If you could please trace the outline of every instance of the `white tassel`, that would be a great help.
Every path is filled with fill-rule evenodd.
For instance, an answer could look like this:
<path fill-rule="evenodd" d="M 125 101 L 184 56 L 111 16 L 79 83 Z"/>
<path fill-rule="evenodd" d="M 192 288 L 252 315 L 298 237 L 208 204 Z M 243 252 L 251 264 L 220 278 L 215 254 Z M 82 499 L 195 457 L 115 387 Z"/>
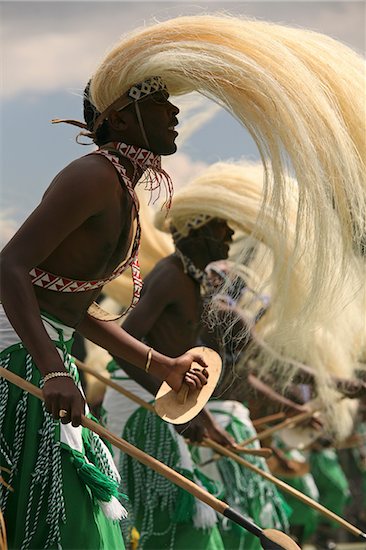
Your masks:
<path fill-rule="evenodd" d="M 210 507 L 206 504 L 196 499 L 195 503 L 196 509 L 193 519 L 194 527 L 198 529 L 205 529 L 212 528 L 217 523 L 217 519 L 216 512 Z"/>
<path fill-rule="evenodd" d="M 201 529 L 205 529 L 212 528 L 217 522 L 217 517 L 216 513 L 213 508 L 209 506 L 201 501 L 195 498 L 195 512 L 193 517 L 193 521 L 195 528 Z M 194 475 L 194 480 L 196 484 L 203 488 L 201 481 Z"/>
<path fill-rule="evenodd" d="M 112 496 L 111 500 L 107 502 L 105 501 L 98 500 L 98 504 L 99 504 L 104 514 L 108 519 L 115 520 L 119 520 L 127 518 L 128 514 L 127 510 L 123 507 L 116 497 Z"/>

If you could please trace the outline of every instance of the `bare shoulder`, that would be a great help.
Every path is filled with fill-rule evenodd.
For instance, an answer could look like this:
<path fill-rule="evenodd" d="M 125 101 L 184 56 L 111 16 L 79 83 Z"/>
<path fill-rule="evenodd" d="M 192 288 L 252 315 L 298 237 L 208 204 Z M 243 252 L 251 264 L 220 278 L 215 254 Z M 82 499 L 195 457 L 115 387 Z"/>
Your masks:
<path fill-rule="evenodd" d="M 154 287 L 154 290 L 161 289 L 165 292 L 172 294 L 179 293 L 184 288 L 192 285 L 192 279 L 185 274 L 180 260 L 173 254 L 160 260 L 146 278 L 144 282 L 144 286 L 146 289 Z"/>
<path fill-rule="evenodd" d="M 63 193 L 70 191 L 74 197 L 84 195 L 87 191 L 87 196 L 92 197 L 94 193 L 105 199 L 110 194 L 114 194 L 117 190 L 121 190 L 118 174 L 113 165 L 101 155 L 89 154 L 73 161 L 59 172 L 51 183 L 45 193 L 45 198 L 48 194 Z"/>
<path fill-rule="evenodd" d="M 159 278 L 162 277 L 166 280 L 178 280 L 180 281 L 185 278 L 185 275 L 180 261 L 173 253 L 161 260 L 157 263 L 152 271 L 149 275 L 155 278 Z"/>

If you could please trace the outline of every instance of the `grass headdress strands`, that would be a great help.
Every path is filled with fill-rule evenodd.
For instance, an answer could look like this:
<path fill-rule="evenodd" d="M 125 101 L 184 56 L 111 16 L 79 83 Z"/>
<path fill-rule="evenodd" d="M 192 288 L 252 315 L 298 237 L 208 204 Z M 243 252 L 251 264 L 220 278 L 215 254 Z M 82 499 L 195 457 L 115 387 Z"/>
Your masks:
<path fill-rule="evenodd" d="M 169 232 L 171 225 L 184 237 L 189 231 L 188 220 L 201 216 L 218 217 L 226 220 L 243 235 L 250 235 L 249 246 L 260 242 L 260 251 L 252 258 L 249 267 L 254 269 L 256 277 L 255 289 L 259 294 L 269 287 L 271 297 L 270 308 L 255 329 L 258 335 L 267 345 L 261 348 L 258 362 L 261 374 L 274 373 L 279 385 L 283 389 L 297 369 L 296 360 L 315 368 L 318 393 L 329 411 L 328 419 L 337 421 L 329 426 L 343 436 L 351 428 L 353 412 L 346 401 L 335 399 L 330 376 L 351 377 L 362 353 L 362 347 L 365 343 L 365 305 L 362 292 L 362 281 L 358 278 L 357 257 L 349 258 L 346 275 L 336 297 L 332 291 L 332 278 L 339 273 L 339 222 L 332 212 L 334 245 L 330 248 L 327 257 L 329 279 L 324 279 L 325 285 L 319 288 L 319 300 L 306 317 L 301 314 L 311 296 L 311 277 L 315 269 L 316 258 L 313 253 L 316 237 L 314 232 L 297 231 L 298 199 L 296 180 L 288 180 L 285 206 L 287 222 L 284 228 L 276 218 L 276 212 L 268 205 L 263 208 L 264 174 L 262 166 L 246 163 L 221 162 L 212 165 L 175 194 L 170 213 L 156 212 L 155 223 L 158 228 Z M 288 272 L 288 263 L 297 239 L 297 246 L 302 252 L 292 270 Z M 234 271 L 239 271 L 245 252 L 238 260 Z M 246 314 L 247 304 L 239 302 L 238 306 Z M 215 321 L 215 300 L 212 307 Z M 230 325 L 227 329 L 230 338 Z M 271 266 L 269 270 L 262 268 Z"/>
<path fill-rule="evenodd" d="M 327 221 L 327 211 L 334 207 L 341 220 L 343 244 L 358 246 L 358 242 L 365 233 L 365 215 L 366 193 L 362 157 L 364 145 L 361 134 L 365 124 L 365 107 L 359 93 L 364 81 L 364 66 L 362 58 L 342 44 L 309 31 L 231 17 L 201 15 L 203 16 L 180 17 L 137 30 L 123 38 L 106 57 L 93 76 L 91 86 L 92 100 L 101 112 L 133 84 L 155 74 L 160 75 L 166 83 L 171 94 L 177 95 L 196 90 L 222 105 L 248 129 L 257 145 L 265 165 L 271 165 L 274 181 L 271 198 L 273 206 L 280 208 L 288 174 L 292 173 L 298 181 L 301 212 L 299 223 L 305 222 L 315 228 L 319 235 L 317 242 L 318 268 L 317 278 L 322 276 L 324 252 L 331 243 L 331 229 Z M 349 106 L 350 98 L 359 95 L 357 109 Z"/>
<path fill-rule="evenodd" d="M 357 294 L 362 283 L 347 271 L 352 248 L 358 251 L 366 234 L 365 133 L 365 61 L 347 46 L 317 33 L 268 23 L 231 17 L 203 15 L 177 18 L 137 30 L 123 38 L 106 57 L 94 74 L 91 85 L 92 98 L 99 111 L 103 110 L 135 83 L 154 75 L 162 76 L 172 96 L 196 90 L 225 108 L 248 129 L 257 145 L 265 168 L 264 194 L 266 204 L 271 206 L 279 232 L 295 232 L 294 243 L 283 265 L 274 268 L 283 272 L 282 289 L 294 282 L 293 273 L 306 258 L 310 260 L 305 287 L 307 300 L 299 297 L 292 306 L 292 315 L 287 318 L 287 326 L 300 310 L 296 329 L 302 326 L 314 331 L 320 327 L 311 323 L 316 315 L 320 323 L 337 315 L 349 298 L 344 286 L 345 276 Z M 296 179 L 298 188 L 298 209 L 294 229 L 289 228 L 287 197 L 292 176 Z M 291 311 L 289 299 L 283 313 Z"/>

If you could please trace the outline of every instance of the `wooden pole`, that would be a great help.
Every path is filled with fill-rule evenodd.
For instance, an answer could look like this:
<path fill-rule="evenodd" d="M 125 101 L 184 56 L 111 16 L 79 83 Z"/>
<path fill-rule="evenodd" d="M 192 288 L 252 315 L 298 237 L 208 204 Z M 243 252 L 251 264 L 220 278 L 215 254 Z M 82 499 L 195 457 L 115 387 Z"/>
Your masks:
<path fill-rule="evenodd" d="M 277 421 L 278 420 L 283 420 L 286 416 L 287 415 L 283 412 L 279 412 L 264 417 L 258 418 L 252 421 L 254 427 L 256 428 L 264 424 L 266 424 Z"/>
<path fill-rule="evenodd" d="M 260 539 L 262 546 L 264 550 L 301 550 L 298 546 L 291 538 L 280 531 L 272 529 L 262 529 L 258 526 L 234 510 L 226 503 L 221 501 L 193 482 L 164 464 L 122 439 L 92 420 L 82 415 L 82 420 L 81 424 L 108 441 L 119 449 L 155 471 L 183 489 L 187 491 L 195 497 L 244 528 Z M 42 391 L 37 387 L 15 374 L 0 366 L 0 376 L 41 400 L 44 400 Z"/>
<path fill-rule="evenodd" d="M 258 434 L 254 435 L 240 443 L 240 446 L 246 446 L 250 443 L 257 440 L 259 441 L 280 430 L 286 428 L 291 428 L 300 423 L 312 417 L 316 411 L 307 411 L 286 419 L 286 420 L 261 432 Z"/>
<path fill-rule="evenodd" d="M 235 459 L 239 463 L 255 472 L 274 484 L 284 491 L 290 494 L 302 502 L 308 505 L 329 519 L 333 520 L 353 534 L 362 538 L 366 538 L 366 535 L 362 531 L 309 497 L 267 472 L 261 470 L 256 466 L 250 463 L 241 457 L 233 453 L 227 448 L 212 441 L 211 444 L 217 451 L 226 456 Z"/>
<path fill-rule="evenodd" d="M 104 384 L 112 388 L 123 395 L 151 412 L 156 414 L 155 408 L 151 404 L 140 398 L 133 393 L 127 390 L 120 385 L 111 380 L 105 376 L 99 373 L 94 369 L 88 366 L 79 360 L 75 359 L 75 363 L 77 367 L 81 370 L 90 374 L 94 376 Z M 267 448 L 257 449 L 250 449 L 240 448 L 240 452 L 254 456 L 259 456 L 265 458 L 269 458 L 272 454 L 272 450 Z M 208 438 L 205 446 L 210 446 Z"/>
<path fill-rule="evenodd" d="M 76 365 L 80 370 L 89 374 L 93 376 L 107 386 L 112 388 L 134 402 L 152 412 L 155 412 L 153 405 L 152 405 L 121 386 L 98 372 L 94 369 L 88 366 L 84 363 L 77 359 L 74 359 Z"/>
<path fill-rule="evenodd" d="M 7 550 L 8 548 L 7 544 L 6 529 L 4 519 L 2 513 L 0 509 L 0 550 Z"/>

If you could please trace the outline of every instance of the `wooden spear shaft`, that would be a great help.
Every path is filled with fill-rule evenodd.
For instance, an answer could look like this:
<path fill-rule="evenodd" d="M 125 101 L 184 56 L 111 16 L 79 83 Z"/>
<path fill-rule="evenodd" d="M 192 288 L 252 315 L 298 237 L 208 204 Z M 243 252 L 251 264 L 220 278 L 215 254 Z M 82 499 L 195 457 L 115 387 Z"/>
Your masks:
<path fill-rule="evenodd" d="M 291 428 L 300 423 L 312 417 L 316 411 L 307 411 L 286 419 L 286 420 L 261 432 L 258 434 L 254 435 L 240 443 L 240 446 L 245 446 L 254 441 L 264 439 L 270 435 L 285 428 Z"/>
<path fill-rule="evenodd" d="M 270 423 L 279 420 L 283 420 L 286 416 L 287 415 L 283 412 L 280 412 L 270 415 L 259 418 L 256 419 L 252 421 L 254 427 L 256 428 L 264 424 Z"/>
<path fill-rule="evenodd" d="M 364 540 L 366 538 L 366 534 L 356 527 L 304 494 L 267 472 L 263 471 L 240 456 L 233 453 L 228 449 L 220 445 L 213 441 L 211 441 L 211 445 L 219 452 L 230 458 L 234 458 L 239 463 L 255 472 L 274 484 L 284 491 L 290 494 L 302 502 L 308 505 L 329 519 L 333 520 L 353 534 L 353 535 L 358 536 Z"/>
<path fill-rule="evenodd" d="M 264 550 L 301 550 L 298 546 L 291 538 L 280 531 L 273 529 L 262 529 L 258 526 L 234 510 L 226 503 L 218 499 L 196 484 L 164 464 L 122 439 L 92 420 L 82 415 L 82 420 L 81 424 L 108 441 L 119 449 L 155 471 L 191 494 L 195 497 L 244 528 L 260 539 L 262 546 Z M 15 374 L 0 366 L 0 376 L 41 400 L 44 400 L 42 391 L 37 387 Z"/>
<path fill-rule="evenodd" d="M 104 384 L 112 388 L 134 402 L 152 412 L 155 412 L 153 405 L 152 405 L 131 392 L 130 392 L 112 380 L 101 374 L 95 370 L 79 360 L 75 358 L 74 360 L 77 367 L 81 370 L 93 376 Z"/>
<path fill-rule="evenodd" d="M 6 529 L 4 519 L 1 510 L 0 511 L 0 550 L 8 550 L 6 534 Z"/>

